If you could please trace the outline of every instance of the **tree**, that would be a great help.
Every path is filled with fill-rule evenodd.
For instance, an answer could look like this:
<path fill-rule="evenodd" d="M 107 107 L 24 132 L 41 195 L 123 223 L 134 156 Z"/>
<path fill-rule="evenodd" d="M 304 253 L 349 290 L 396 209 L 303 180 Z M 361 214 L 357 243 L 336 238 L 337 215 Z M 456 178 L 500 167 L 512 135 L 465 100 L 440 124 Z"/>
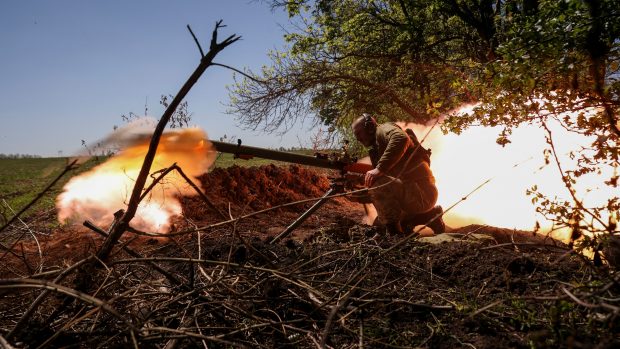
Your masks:
<path fill-rule="evenodd" d="M 620 8 L 615 0 L 357 0 L 299 1 L 271 1 L 273 7 L 285 7 L 297 29 L 286 35 L 289 46 L 286 51 L 273 53 L 271 65 L 238 81 L 231 92 L 231 110 L 245 126 L 271 131 L 286 129 L 299 119 L 311 115 L 335 132 L 347 133 L 352 119 L 364 112 L 375 113 L 384 119 L 423 123 L 465 102 L 478 102 L 479 106 L 470 115 L 446 118 L 442 126 L 444 130 L 459 133 L 471 125 L 500 126 L 504 129 L 497 139 L 500 144 L 508 143 L 513 128 L 523 124 L 535 124 L 547 130 L 550 158 L 561 171 L 563 181 L 572 197 L 572 203 L 555 202 L 532 190 L 542 213 L 575 230 L 614 231 L 618 207 L 617 195 L 611 194 L 607 205 L 587 209 L 573 189 L 580 176 L 618 165 L 620 131 L 617 116 L 620 106 Z M 588 140 L 595 138 L 591 145 L 575 151 L 571 163 L 559 163 L 551 130 L 546 126 L 553 121 Z M 617 174 L 601 181 L 614 189 L 617 184 Z M 574 116 L 560 117 L 562 111 L 572 111 Z M 609 221 L 603 221 L 602 211 L 609 212 Z M 596 224 L 583 223 L 595 217 Z"/>
<path fill-rule="evenodd" d="M 261 126 L 267 131 L 289 126 L 297 119 L 312 112 L 325 124 L 343 130 L 350 120 L 362 112 L 370 112 L 387 115 L 393 119 L 426 122 L 441 104 L 444 110 L 459 103 L 453 96 L 470 95 L 465 85 L 455 85 L 454 81 L 464 78 L 462 66 L 446 64 L 460 35 L 472 36 L 461 23 L 445 16 L 437 17 L 429 2 L 411 5 L 383 2 L 349 1 L 318 1 L 313 9 L 302 12 L 302 7 L 289 6 L 289 14 L 299 19 L 300 30 L 285 37 L 291 45 L 289 52 L 277 52 L 272 55 L 273 63 L 251 79 L 245 79 L 237 84 L 232 101 L 233 111 L 240 115 L 242 122 L 248 125 Z M 439 27 L 445 37 L 432 35 Z"/>
<path fill-rule="evenodd" d="M 130 226 L 129 225 L 136 213 L 150 170 L 154 160 L 159 143 L 165 128 L 170 121 L 175 112 L 187 94 L 207 68 L 215 64 L 213 60 L 219 52 L 240 39 L 240 37 L 233 34 L 219 42 L 217 37 L 218 31 L 223 26 L 221 20 L 216 22 L 212 35 L 209 50 L 205 55 L 198 40 L 188 25 L 188 29 L 192 35 L 199 49 L 201 56 L 200 63 L 183 85 L 170 103 L 166 102 L 167 106 L 162 116 L 159 120 L 153 132 L 145 158 L 135 182 L 130 198 L 128 202 L 126 211 L 120 211 L 109 230 L 108 236 L 96 255 L 100 259 L 107 259 L 113 247 L 120 238 Z"/>

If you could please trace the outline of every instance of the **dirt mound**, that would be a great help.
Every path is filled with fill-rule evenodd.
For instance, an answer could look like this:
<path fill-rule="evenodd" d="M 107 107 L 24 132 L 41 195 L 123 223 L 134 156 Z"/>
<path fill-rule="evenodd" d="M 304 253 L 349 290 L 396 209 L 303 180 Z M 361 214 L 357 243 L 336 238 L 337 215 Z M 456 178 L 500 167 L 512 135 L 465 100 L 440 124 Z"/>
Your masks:
<path fill-rule="evenodd" d="M 245 167 L 233 166 L 225 169 L 217 168 L 207 174 L 203 175 L 200 179 L 208 194 L 214 194 L 213 197 L 222 200 L 230 201 L 239 205 L 248 205 L 253 209 L 262 209 L 308 198 L 321 197 L 329 187 L 329 180 L 324 176 L 312 170 L 293 165 L 287 168 L 273 165 L 256 167 Z"/>
<path fill-rule="evenodd" d="M 450 230 L 448 234 L 459 237 L 465 237 L 478 234 L 486 235 L 493 239 L 497 243 L 530 243 L 556 245 L 563 245 L 563 244 L 547 235 L 539 234 L 529 231 L 494 227 L 487 225 L 474 224 Z"/>
<path fill-rule="evenodd" d="M 275 234 L 294 221 L 300 214 L 308 209 L 316 201 L 311 201 L 284 207 L 278 206 L 303 200 L 322 197 L 331 185 L 326 173 L 294 165 L 286 166 L 265 165 L 258 167 L 244 167 L 234 166 L 226 168 L 218 168 L 198 178 L 207 197 L 227 218 L 229 213 L 236 217 L 266 209 L 275 208 L 268 212 L 240 222 L 236 227 L 242 231 L 251 230 L 258 234 Z M 344 199 L 337 198 L 328 201 L 317 215 L 313 215 L 295 234 L 305 234 L 308 228 L 313 228 L 336 221 L 339 217 L 353 215 L 354 219 L 361 219 L 363 212 L 361 206 L 353 204 Z M 198 196 L 180 198 L 183 208 L 183 216 L 200 225 L 206 225 L 221 221 L 223 217 L 218 214 Z"/>
<path fill-rule="evenodd" d="M 226 211 L 229 204 L 239 208 L 258 210 L 305 199 L 319 197 L 323 195 L 330 185 L 329 180 L 326 176 L 313 170 L 294 165 L 283 167 L 272 165 L 256 167 L 246 167 L 234 166 L 226 168 L 217 168 L 210 172 L 199 177 L 206 194 L 218 207 L 222 207 Z M 195 208 L 190 206 L 195 199 L 190 198 L 183 201 L 187 209 L 186 213 L 192 214 Z M 303 205 L 286 207 L 285 210 L 292 210 L 298 212 L 305 210 Z"/>

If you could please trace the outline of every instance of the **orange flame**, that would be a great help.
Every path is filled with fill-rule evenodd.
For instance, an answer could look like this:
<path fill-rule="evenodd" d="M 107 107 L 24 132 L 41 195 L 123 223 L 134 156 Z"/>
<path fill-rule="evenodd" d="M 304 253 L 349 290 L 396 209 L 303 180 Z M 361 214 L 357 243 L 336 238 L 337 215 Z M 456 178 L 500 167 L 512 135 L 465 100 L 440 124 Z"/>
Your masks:
<path fill-rule="evenodd" d="M 58 221 L 72 223 L 87 219 L 103 226 L 111 223 L 115 211 L 125 208 L 149 146 L 151 133 L 132 133 L 127 131 L 133 126 L 129 125 L 107 138 L 125 146 L 119 153 L 91 170 L 71 179 L 63 188 L 63 193 L 57 197 Z M 161 140 L 150 172 L 169 167 L 176 162 L 190 178 L 205 173 L 214 160 L 215 152 L 211 151 L 211 146 L 202 130 L 195 128 L 166 131 Z M 180 175 L 173 171 L 166 176 L 149 194 L 141 203 L 132 224 L 135 228 L 148 231 L 165 232 L 169 230 L 171 217 L 181 214 L 182 210 L 178 197 L 182 195 L 191 195 L 195 194 Z M 153 178 L 149 178 L 146 187 L 152 182 Z"/>

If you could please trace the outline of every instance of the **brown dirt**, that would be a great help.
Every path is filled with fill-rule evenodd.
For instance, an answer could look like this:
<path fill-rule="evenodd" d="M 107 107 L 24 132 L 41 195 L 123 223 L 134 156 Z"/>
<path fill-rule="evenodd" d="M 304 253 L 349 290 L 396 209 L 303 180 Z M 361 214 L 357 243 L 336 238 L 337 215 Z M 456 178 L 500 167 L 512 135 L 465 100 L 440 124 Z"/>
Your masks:
<path fill-rule="evenodd" d="M 103 268 L 86 269 L 73 274 L 61 283 L 106 301 L 141 331 L 137 335 L 140 348 L 160 348 L 175 342 L 178 348 L 202 347 L 201 334 L 210 347 L 316 348 L 323 338 L 329 348 L 355 348 L 360 342 L 369 348 L 418 347 L 441 348 L 555 348 L 610 348 L 620 344 L 618 318 L 599 309 L 596 313 L 571 301 L 561 289 L 567 288 L 592 303 L 595 298 L 586 298 L 588 287 L 604 283 L 604 270 L 595 268 L 561 244 L 526 232 L 476 225 L 455 229 L 450 233 L 460 241 L 434 244 L 411 240 L 388 252 L 400 237 L 377 235 L 377 228 L 359 224 L 364 212 L 360 206 L 343 199 L 330 200 L 287 239 L 273 246 L 265 241 L 280 232 L 313 203 L 284 207 L 243 220 L 234 225 L 217 226 L 198 234 L 186 234 L 165 239 L 125 236 L 123 240 L 141 255 L 156 258 L 202 258 L 215 264 L 193 264 L 181 261 L 157 263 L 182 282 L 178 286 L 144 263 L 113 264 L 131 256 L 117 251 Z M 210 199 L 221 210 L 236 216 L 298 200 L 322 196 L 330 185 L 326 175 L 301 167 L 263 167 L 218 169 L 200 178 Z M 56 333 L 49 347 L 131 347 L 128 327 L 116 318 L 74 299 L 55 293 L 42 304 L 21 333 L 10 342 L 21 347 L 35 347 Z M 30 228 L 51 234 L 39 237 L 43 259 L 42 271 L 61 269 L 95 252 L 103 239 L 97 235 L 74 227 L 47 228 L 43 219 Z M 5 280 L 35 274 L 41 261 L 35 242 L 24 238 L 3 260 L 0 276 Z M 0 335 L 5 336 L 40 290 L 0 288 Z M 199 197 L 185 197 L 183 201 L 184 216 L 176 219 L 175 230 L 222 221 Z M 84 318 L 60 332 L 70 319 Z M 612 286 L 608 298 L 618 293 L 618 285 Z M 474 234 L 487 235 L 491 239 L 478 239 Z M 54 273 L 37 279 L 53 280 Z M 97 316 L 86 316 L 86 311 L 93 311 Z M 187 331 L 172 333 L 162 329 Z"/>
<path fill-rule="evenodd" d="M 330 186 L 330 181 L 326 174 L 331 174 L 293 165 L 285 167 L 269 165 L 257 167 L 245 167 L 233 166 L 225 169 L 217 168 L 199 178 L 207 196 L 223 213 L 230 213 L 236 217 L 256 211 L 278 206 L 289 203 L 323 196 Z M 334 198 L 329 201 L 290 235 L 299 240 L 321 227 L 351 221 L 361 221 L 364 214 L 362 207 L 343 198 Z M 247 230 L 264 238 L 277 235 L 315 203 L 306 202 L 295 205 L 283 207 L 241 222 L 236 226 L 239 231 Z M 222 220 L 198 196 L 182 198 L 184 217 L 193 220 L 196 225 L 205 225 Z"/>
<path fill-rule="evenodd" d="M 231 203 L 242 206 L 246 205 L 253 210 L 258 210 L 314 197 L 320 197 L 329 189 L 330 183 L 328 178 L 315 171 L 291 164 L 288 168 L 272 165 L 257 167 L 245 167 L 233 166 L 225 169 L 217 168 L 199 178 L 207 195 L 217 202 L 226 204 Z M 303 209 L 298 206 L 287 209 L 299 212 Z"/>

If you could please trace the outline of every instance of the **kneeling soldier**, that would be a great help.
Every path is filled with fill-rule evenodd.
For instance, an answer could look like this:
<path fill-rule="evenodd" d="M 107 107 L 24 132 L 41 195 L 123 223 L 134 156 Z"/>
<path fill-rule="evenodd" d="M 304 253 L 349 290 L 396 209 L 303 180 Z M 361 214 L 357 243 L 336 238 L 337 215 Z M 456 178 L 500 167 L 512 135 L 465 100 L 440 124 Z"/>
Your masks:
<path fill-rule="evenodd" d="M 386 227 L 389 234 L 403 234 L 403 226 L 408 232 L 416 225 L 427 224 L 436 235 L 445 232 L 445 225 L 441 215 L 443 211 L 441 206 L 435 206 L 438 194 L 427 151 L 418 144 L 414 144 L 415 136 L 407 132 L 394 123 L 388 123 L 378 124 L 372 116 L 366 114 L 356 119 L 352 124 L 352 129 L 357 140 L 369 149 L 369 155 L 374 168 L 365 174 L 365 184 L 368 188 L 372 186 L 380 188 L 369 191 L 370 197 L 378 213 L 377 221 Z"/>

